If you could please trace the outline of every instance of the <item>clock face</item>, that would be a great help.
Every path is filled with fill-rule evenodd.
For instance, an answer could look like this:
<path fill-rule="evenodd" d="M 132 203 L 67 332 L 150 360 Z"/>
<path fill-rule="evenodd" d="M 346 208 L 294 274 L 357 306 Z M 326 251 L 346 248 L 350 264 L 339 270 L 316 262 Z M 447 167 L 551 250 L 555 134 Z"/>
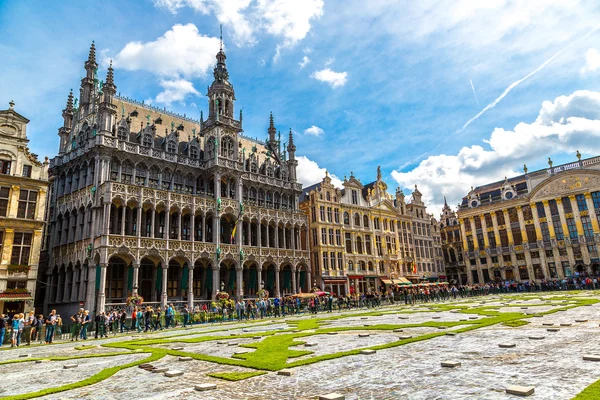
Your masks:
<path fill-rule="evenodd" d="M 478 206 L 478 202 L 475 200 L 474 199 L 471 203 L 471 207 L 473 207 L 473 208 Z"/>
<path fill-rule="evenodd" d="M 513 194 L 512 192 L 508 192 L 505 194 L 505 198 L 509 200 L 513 198 Z"/>

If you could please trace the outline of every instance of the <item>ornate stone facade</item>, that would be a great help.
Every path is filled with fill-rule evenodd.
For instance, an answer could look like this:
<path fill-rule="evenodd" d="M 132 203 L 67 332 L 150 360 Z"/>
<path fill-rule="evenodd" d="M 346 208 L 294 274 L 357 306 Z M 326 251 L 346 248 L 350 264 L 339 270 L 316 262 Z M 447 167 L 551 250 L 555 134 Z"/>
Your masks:
<path fill-rule="evenodd" d="M 394 281 L 410 280 L 416 282 L 425 279 L 435 280 L 443 271 L 441 240 L 438 222 L 426 212 L 426 208 L 416 187 L 411 202 L 407 204 L 402 191 L 397 188 L 395 198 L 387 193 L 387 184 L 382 181 L 381 173 L 378 168 L 377 180 L 364 186 L 351 172 L 350 179 L 344 179 L 342 191 L 335 187 L 327 174 L 322 182 L 304 189 L 299 207 L 309 215 L 312 272 L 319 287 L 338 294 L 359 293 L 382 291 Z"/>
<path fill-rule="evenodd" d="M 560 279 L 572 276 L 600 275 L 600 260 L 597 246 L 600 241 L 600 157 L 581 160 L 578 152 L 576 162 L 555 167 L 549 158 L 549 168 L 529 173 L 524 167 L 525 174 L 473 189 L 463 200 L 458 210 L 463 248 L 469 282 L 474 283 L 492 280 L 511 280 L 522 281 L 548 279 Z"/>
<path fill-rule="evenodd" d="M 234 118 L 235 93 L 227 71 L 223 49 L 218 53 L 213 82 L 207 93 L 209 108 L 208 119 L 195 120 L 118 96 L 111 66 L 104 82 L 98 82 L 95 49 L 92 45 L 81 85 L 79 106 L 70 93 L 63 115 L 65 124 L 58 130 L 61 140 L 59 154 L 49 163 L 52 175 L 48 280 L 54 289 L 45 293 L 45 306 L 75 308 L 82 302 L 88 309 L 103 310 L 107 305 L 120 306 L 136 287 L 146 302 L 188 304 L 213 298 L 220 289 L 236 297 L 254 296 L 262 283 L 272 296 L 311 290 L 306 216 L 297 208 L 302 186 L 296 180 L 295 144 L 290 130 L 287 147 L 282 145 L 271 114 L 267 140 L 262 142 L 243 135 L 241 110 L 238 119 Z"/>
<path fill-rule="evenodd" d="M 45 223 L 46 197 L 48 189 L 48 160 L 40 162 L 35 154 L 29 153 L 26 129 L 29 120 L 15 111 L 13 101 L 8 110 L 0 110 L 0 260 L 0 312 L 11 316 L 16 313 L 33 310 L 33 298 L 35 294 L 41 245 L 43 240 L 42 234 Z"/>

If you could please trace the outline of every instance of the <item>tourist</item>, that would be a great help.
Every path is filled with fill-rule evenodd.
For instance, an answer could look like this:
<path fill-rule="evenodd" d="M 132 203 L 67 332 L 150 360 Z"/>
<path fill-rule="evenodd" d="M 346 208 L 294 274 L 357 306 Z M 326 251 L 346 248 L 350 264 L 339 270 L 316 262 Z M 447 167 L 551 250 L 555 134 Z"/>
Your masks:
<path fill-rule="evenodd" d="M 87 330 L 89 326 L 91 323 L 91 317 L 89 314 L 89 310 L 85 310 L 83 314 L 82 323 L 81 322 L 80 338 L 83 340 L 87 340 Z"/>
<path fill-rule="evenodd" d="M 147 331 L 151 330 L 151 325 L 152 321 L 153 313 L 152 307 L 147 307 L 144 315 L 145 327 L 144 332 L 149 332 Z"/>
<path fill-rule="evenodd" d="M 95 318 L 96 328 L 94 338 L 98 340 L 98 336 L 102 337 L 104 332 L 105 323 L 105 319 L 106 319 L 104 311 L 101 311 Z"/>
<path fill-rule="evenodd" d="M 162 311 L 160 307 L 158 307 L 156 311 L 155 319 L 154 330 L 158 330 L 159 326 L 161 331 L 162 329 L 163 331 L 162 320 Z"/>
<path fill-rule="evenodd" d="M 143 330 L 143 326 L 142 328 L 144 322 L 143 319 L 143 317 L 144 319 L 142 310 L 141 308 L 137 310 L 136 315 L 136 328 L 138 333 L 142 331 Z"/>
<path fill-rule="evenodd" d="M 44 342 L 42 335 L 42 329 L 44 325 L 45 317 L 41 314 L 39 314 L 36 319 L 35 334 L 34 338 L 32 339 L 35 341 L 39 341 L 39 344 L 45 343 Z"/>
<path fill-rule="evenodd" d="M 1 347 L 4 341 L 5 334 L 6 330 L 7 322 L 5 318 L 5 315 L 0 313 L 0 347 Z"/>
<path fill-rule="evenodd" d="M 73 323 L 71 335 L 71 341 L 76 340 L 74 341 L 78 341 L 79 339 L 80 334 L 84 317 L 84 309 L 80 307 L 79 312 L 72 316 L 71 315 L 71 319 Z"/>
<path fill-rule="evenodd" d="M 185 328 L 189 322 L 189 315 L 190 315 L 188 306 L 186 303 L 182 312 L 183 316 L 183 327 Z"/>
<path fill-rule="evenodd" d="M 31 340 L 33 327 L 35 323 L 35 318 L 34 311 L 30 311 L 27 316 L 24 317 L 23 328 L 22 339 L 27 342 L 27 346 L 31 345 Z"/>
<path fill-rule="evenodd" d="M 123 310 L 119 318 L 120 329 L 120 333 L 124 333 L 124 329 L 126 329 L 126 322 L 127 314 L 125 310 Z"/>
<path fill-rule="evenodd" d="M 134 307 L 132 313 L 131 325 L 131 329 L 129 329 L 133 331 L 137 328 L 136 317 L 137 319 L 137 309 L 138 308 Z"/>
<path fill-rule="evenodd" d="M 63 322 L 61 316 L 57 314 L 56 317 L 56 326 L 55 335 L 57 335 L 60 337 L 62 336 L 63 330 L 62 332 Z"/>
<path fill-rule="evenodd" d="M 12 319 L 11 328 L 12 326 L 11 339 L 11 347 L 19 346 L 20 344 L 20 322 L 21 322 L 20 318 L 20 314 L 15 314 Z"/>

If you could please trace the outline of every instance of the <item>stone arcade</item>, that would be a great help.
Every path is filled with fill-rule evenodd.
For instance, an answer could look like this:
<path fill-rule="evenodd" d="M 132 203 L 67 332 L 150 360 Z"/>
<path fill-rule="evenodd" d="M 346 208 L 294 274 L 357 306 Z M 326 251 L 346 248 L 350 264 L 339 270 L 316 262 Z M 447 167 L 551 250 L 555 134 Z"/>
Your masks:
<path fill-rule="evenodd" d="M 213 82 L 208 89 L 209 118 L 196 120 L 116 95 L 112 64 L 104 82 L 98 80 L 95 48 L 93 43 L 85 67 L 86 74 L 81 83 L 79 105 L 70 92 L 63 114 L 65 124 L 59 129 L 60 143 L 59 155 L 50 161 L 51 181 L 46 278 L 51 289 L 45 292 L 44 307 L 70 312 L 82 304 L 91 311 L 121 306 L 136 286 L 146 304 L 163 305 L 173 302 L 180 306 L 214 298 L 220 289 L 236 297 L 254 296 L 263 284 L 271 296 L 309 291 L 311 282 L 308 252 L 307 217 L 298 208 L 298 198 L 303 188 L 296 180 L 296 149 L 290 129 L 286 148 L 277 132 L 271 115 L 267 139 L 263 142 L 243 135 L 241 110 L 237 121 L 234 117 L 234 88 L 230 82 L 223 49 L 218 52 Z"/>

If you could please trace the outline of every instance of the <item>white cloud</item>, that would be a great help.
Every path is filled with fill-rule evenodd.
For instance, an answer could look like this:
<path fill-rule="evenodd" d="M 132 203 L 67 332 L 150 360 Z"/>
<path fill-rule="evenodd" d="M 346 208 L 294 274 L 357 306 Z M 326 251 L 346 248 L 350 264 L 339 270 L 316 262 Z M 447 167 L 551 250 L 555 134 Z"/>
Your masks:
<path fill-rule="evenodd" d="M 305 55 L 302 60 L 299 64 L 301 69 L 305 68 L 311 61 L 308 56 Z"/>
<path fill-rule="evenodd" d="M 344 86 L 347 81 L 347 72 L 338 72 L 332 71 L 329 67 L 319 71 L 315 71 L 311 76 L 313 78 L 318 80 L 329 84 L 333 88 L 340 86 Z"/>
<path fill-rule="evenodd" d="M 325 176 L 326 172 L 326 168 L 321 168 L 316 162 L 309 159 L 305 156 L 299 156 L 298 158 L 297 177 L 298 181 L 305 187 L 322 181 Z M 329 174 L 332 180 L 332 184 L 337 187 L 342 188 L 342 181 L 336 176 L 332 174 Z"/>
<path fill-rule="evenodd" d="M 306 37 L 311 28 L 311 20 L 320 18 L 323 14 L 324 0 L 185 0 L 154 0 L 155 6 L 165 8 L 175 14 L 180 8 L 188 7 L 203 14 L 213 13 L 220 22 L 233 32 L 234 43 L 238 45 L 252 45 L 256 43 L 256 34 L 262 30 L 273 36 L 281 38 L 280 48 L 290 47 Z M 276 62 L 279 54 L 275 54 L 274 61 Z"/>
<path fill-rule="evenodd" d="M 335 61 L 335 57 L 331 57 L 327 60 L 326 61 L 324 65 L 326 66 L 324 67 L 328 67 Z"/>
<path fill-rule="evenodd" d="M 163 91 L 157 95 L 155 101 L 158 103 L 169 105 L 173 102 L 180 102 L 184 100 L 186 96 L 191 95 L 199 95 L 199 93 L 193 86 L 192 82 L 182 79 L 176 79 L 174 80 L 160 80 L 159 84 L 163 87 Z"/>
<path fill-rule="evenodd" d="M 600 69 L 600 51 L 593 48 L 589 48 L 586 53 L 586 65 L 581 69 L 581 73 L 584 74 L 588 72 L 594 72 Z"/>
<path fill-rule="evenodd" d="M 113 59 L 113 67 L 132 71 L 145 70 L 160 76 L 171 77 L 195 77 L 205 75 L 207 71 L 213 67 L 215 62 L 215 56 L 219 48 L 219 39 L 206 36 L 199 34 L 198 29 L 193 23 L 184 25 L 176 24 L 162 36 L 153 41 L 145 43 L 139 42 L 129 42 Z"/>
<path fill-rule="evenodd" d="M 278 37 L 282 37 L 284 46 L 291 46 L 295 44 L 306 37 L 311 28 L 311 20 L 320 18 L 323 14 L 323 8 L 324 4 L 323 0 L 258 0 L 256 14 L 262 21 L 262 25 L 268 33 Z"/>
<path fill-rule="evenodd" d="M 511 132 L 497 127 L 483 145 L 475 145 L 464 147 L 455 155 L 442 154 L 428 157 L 413 169 L 407 172 L 392 171 L 392 176 L 402 187 L 412 187 L 416 182 L 424 196 L 424 200 L 439 209 L 443 203 L 443 196 L 447 197 L 449 202 L 456 204 L 464 197 L 471 187 L 501 180 L 505 177 L 521 173 L 523 163 L 541 162 L 545 157 L 566 152 L 574 154 L 576 150 L 584 150 L 588 154 L 597 154 L 600 150 L 600 92 L 582 90 L 575 92 L 568 96 L 561 96 L 552 101 L 545 101 L 536 120 L 531 123 L 522 122 L 516 125 Z"/>
<path fill-rule="evenodd" d="M 321 136 L 324 132 L 325 131 L 321 128 L 315 125 L 313 125 L 305 130 L 304 129 L 304 133 L 308 135 L 317 136 Z"/>

